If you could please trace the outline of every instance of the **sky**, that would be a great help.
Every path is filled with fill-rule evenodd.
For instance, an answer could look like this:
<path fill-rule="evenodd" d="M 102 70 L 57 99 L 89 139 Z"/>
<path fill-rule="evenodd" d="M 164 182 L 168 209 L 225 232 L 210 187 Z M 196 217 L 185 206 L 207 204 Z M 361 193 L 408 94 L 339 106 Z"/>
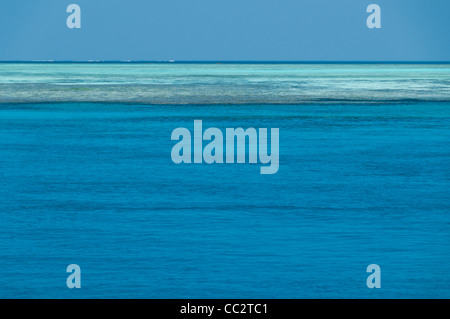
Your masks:
<path fill-rule="evenodd" d="M 135 60 L 158 61 L 176 60 L 193 61 L 430 61 L 450 61 L 450 0 L 231 0 L 18 0 L 0 0 L 0 60 Z M 69 29 L 65 23 L 69 15 L 66 11 L 67 6 L 72 3 L 81 6 L 81 29 Z M 366 7 L 373 2 L 381 7 L 381 29 L 369 29 L 366 24 L 368 15 Z"/>

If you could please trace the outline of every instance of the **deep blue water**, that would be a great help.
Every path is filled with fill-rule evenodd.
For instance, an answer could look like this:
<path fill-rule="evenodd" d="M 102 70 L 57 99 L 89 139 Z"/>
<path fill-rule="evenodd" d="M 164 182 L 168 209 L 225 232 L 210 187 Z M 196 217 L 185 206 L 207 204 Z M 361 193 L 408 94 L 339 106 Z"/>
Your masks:
<path fill-rule="evenodd" d="M 155 105 L 107 103 L 0 104 L 0 297 L 51 298 L 320 298 L 342 297 L 347 298 L 449 298 L 450 230 L 450 102 L 368 103 L 355 104 L 251 105 Z M 170 155 L 174 142 L 170 138 L 172 130 L 178 127 L 193 129 L 194 119 L 203 119 L 203 127 L 263 127 L 280 129 L 280 169 L 276 175 L 259 175 L 260 164 L 173 164 Z M 66 284 L 66 266 L 74 263 L 80 265 L 82 272 L 82 289 L 67 289 Z M 382 289 L 366 288 L 366 266 L 374 263 L 381 266 Z M 448 91 L 448 76 L 439 96 Z M 4 93 L 8 85 L 3 84 L 3 101 L 10 96 Z M 8 94 L 21 93 L 13 87 Z M 422 87 L 416 94 L 425 94 Z"/>

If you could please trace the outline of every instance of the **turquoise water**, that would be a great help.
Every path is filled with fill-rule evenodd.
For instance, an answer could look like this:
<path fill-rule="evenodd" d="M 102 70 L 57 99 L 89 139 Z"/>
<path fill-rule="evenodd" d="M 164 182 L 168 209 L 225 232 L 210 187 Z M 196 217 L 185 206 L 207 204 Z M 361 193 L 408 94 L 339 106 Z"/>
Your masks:
<path fill-rule="evenodd" d="M 130 64 L 92 64 L 2 64 L 0 70 L 0 102 L 119 102 L 149 104 L 296 104 L 345 102 L 350 103 L 400 102 L 411 101 L 448 101 L 450 94 L 450 64 L 435 65 L 431 64 L 403 64 L 399 65 L 391 64 L 380 65 L 374 64 Z"/>
<path fill-rule="evenodd" d="M 43 65 L 0 65 L 0 297 L 51 298 L 332 298 L 446 298 L 450 297 L 448 266 L 450 262 L 450 97 L 449 93 L 450 65 L 440 65 Z M 193 164 L 175 165 L 171 159 L 171 132 L 178 127 L 193 129 L 194 119 L 202 119 L 204 127 L 276 127 L 280 129 L 280 169 L 276 175 L 260 175 L 260 164 Z M 366 287 L 366 266 L 374 263 L 381 266 L 383 288 L 372 291 Z M 71 290 L 66 287 L 66 266 L 74 263 L 80 265 L 82 272 L 82 289 Z"/>

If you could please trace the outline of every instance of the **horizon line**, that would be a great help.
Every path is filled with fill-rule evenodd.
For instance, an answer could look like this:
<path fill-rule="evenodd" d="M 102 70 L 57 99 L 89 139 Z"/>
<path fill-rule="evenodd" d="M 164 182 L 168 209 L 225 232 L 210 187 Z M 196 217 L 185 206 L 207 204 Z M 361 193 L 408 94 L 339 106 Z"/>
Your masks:
<path fill-rule="evenodd" d="M 319 61 L 304 61 L 300 60 L 298 61 L 276 60 L 273 61 L 269 60 L 0 60 L 0 63 L 4 64 L 21 63 L 25 64 L 42 63 L 52 64 L 53 63 L 57 64 L 61 63 L 98 64 L 107 63 L 116 64 L 145 64 L 220 64 L 450 64 L 450 61 L 371 61 Z"/>

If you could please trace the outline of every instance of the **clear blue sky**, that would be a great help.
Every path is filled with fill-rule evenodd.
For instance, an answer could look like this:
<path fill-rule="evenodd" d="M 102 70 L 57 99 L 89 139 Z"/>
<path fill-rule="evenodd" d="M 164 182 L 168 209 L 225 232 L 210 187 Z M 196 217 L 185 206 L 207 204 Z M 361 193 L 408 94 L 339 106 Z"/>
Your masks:
<path fill-rule="evenodd" d="M 297 61 L 302 60 L 371 61 L 375 60 L 418 61 L 450 61 L 450 0 L 235 0 L 22 0 L 0 0 L 0 60 L 170 60 L 280 60 Z M 77 30 L 66 28 L 66 7 L 72 3 L 79 4 L 82 10 L 82 28 Z M 380 4 L 382 11 L 382 28 L 370 30 L 366 25 L 366 6 L 372 3 Z"/>

